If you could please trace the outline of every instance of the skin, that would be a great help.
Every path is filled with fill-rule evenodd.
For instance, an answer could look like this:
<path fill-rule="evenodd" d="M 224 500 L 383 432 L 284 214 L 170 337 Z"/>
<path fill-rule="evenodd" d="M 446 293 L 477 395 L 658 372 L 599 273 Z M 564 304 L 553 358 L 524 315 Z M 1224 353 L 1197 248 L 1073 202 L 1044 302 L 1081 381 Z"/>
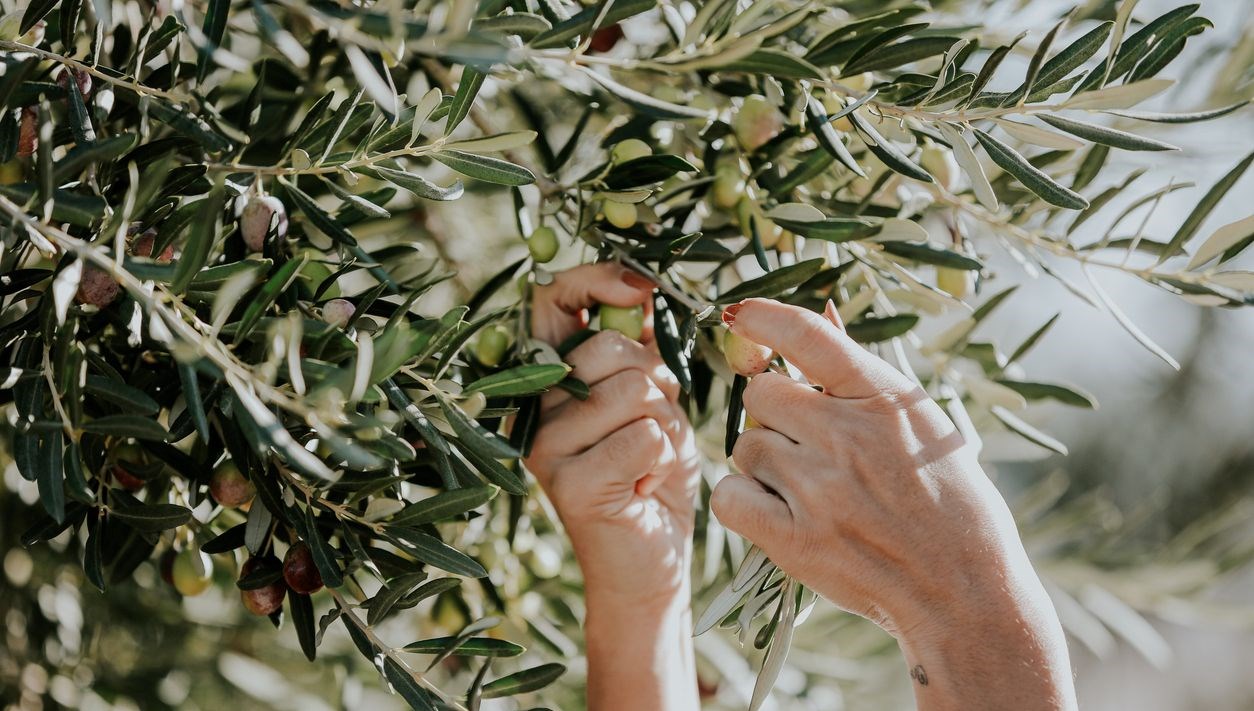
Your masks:
<path fill-rule="evenodd" d="M 615 264 L 585 265 L 557 275 L 550 285 L 535 288 L 532 335 L 556 345 L 588 325 L 588 308 L 597 303 L 623 307 L 645 305 L 646 321 L 642 344 L 607 330 L 589 339 L 566 355 L 574 376 L 589 384 L 592 395 L 583 402 L 558 389 L 542 398 L 542 419 L 527 466 L 545 489 L 562 519 L 585 578 L 588 673 L 588 708 L 594 711 L 678 710 L 699 708 L 691 630 L 689 569 L 694 518 L 693 500 L 699 477 L 699 462 L 692 431 L 677 403 L 680 387 L 652 345 L 651 283 Z"/>
<path fill-rule="evenodd" d="M 782 569 L 841 607 L 874 621 L 899 640 L 921 710 L 998 709 L 1072 711 L 1076 706 L 1065 641 L 1054 610 L 1025 554 L 1009 510 L 946 415 L 916 384 L 850 340 L 831 304 L 825 316 L 769 300 L 751 299 L 728 308 L 724 318 L 734 334 L 773 349 L 803 372 L 811 386 L 772 372 L 754 376 L 744 394 L 745 412 L 760 425 L 740 435 L 732 457 L 740 473 L 723 478 L 713 491 L 711 506 L 723 524 L 757 544 Z M 698 708 L 689 611 L 693 498 L 699 475 L 691 429 L 676 403 L 678 387 L 651 345 L 650 284 L 633 279 L 619 266 L 601 264 L 571 269 L 534 293 L 533 334 L 555 344 L 586 326 L 593 303 L 647 307 L 643 344 L 609 331 L 589 339 L 567 356 L 576 376 L 591 385 L 592 397 L 580 402 L 561 390 L 546 394 L 542 422 L 528 465 L 550 496 L 572 540 L 587 586 L 588 708 L 597 711 L 650 708 L 665 711 Z"/>
<path fill-rule="evenodd" d="M 825 316 L 765 299 L 751 299 L 729 308 L 723 317 L 733 332 L 775 350 L 802 371 L 815 388 L 773 372 L 754 377 L 744 392 L 745 411 L 762 426 L 740 435 L 732 456 L 742 474 L 725 477 L 712 492 L 711 508 L 726 526 L 753 541 L 782 569 L 839 606 L 876 622 L 898 640 L 913 680 L 919 710 L 971 709 L 1072 710 L 1076 704 L 1064 635 L 1053 608 L 1028 559 L 1007 506 L 948 417 L 919 386 L 850 340 L 830 302 Z"/>

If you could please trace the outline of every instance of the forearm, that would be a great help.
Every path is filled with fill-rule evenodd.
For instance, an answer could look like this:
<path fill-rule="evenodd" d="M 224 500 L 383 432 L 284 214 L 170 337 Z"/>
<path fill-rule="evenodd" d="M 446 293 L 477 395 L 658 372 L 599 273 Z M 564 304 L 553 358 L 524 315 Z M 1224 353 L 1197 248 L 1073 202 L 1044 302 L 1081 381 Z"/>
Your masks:
<path fill-rule="evenodd" d="M 588 665 L 588 710 L 593 711 L 638 711 L 643 708 L 661 711 L 690 711 L 699 707 L 692 637 L 692 624 L 688 593 L 686 589 L 670 600 L 646 604 L 626 602 L 588 591 L 585 631 Z"/>
<path fill-rule="evenodd" d="M 1021 711 L 1073 711 L 1077 708 L 1074 687 L 1064 634 L 1044 590 L 1034 578 L 1021 592 L 1002 601 L 966 606 L 966 611 L 947 616 L 936 628 L 920 627 L 911 638 L 902 642 L 919 711 L 937 711 L 995 709 L 1017 709 Z"/>

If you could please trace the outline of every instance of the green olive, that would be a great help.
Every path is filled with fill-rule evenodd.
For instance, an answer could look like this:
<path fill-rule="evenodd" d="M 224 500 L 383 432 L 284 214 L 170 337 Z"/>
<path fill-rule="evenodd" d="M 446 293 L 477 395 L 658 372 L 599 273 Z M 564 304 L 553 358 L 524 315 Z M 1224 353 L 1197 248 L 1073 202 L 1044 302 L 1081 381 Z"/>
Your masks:
<path fill-rule="evenodd" d="M 600 325 L 602 330 L 615 330 L 633 340 L 640 340 L 643 334 L 644 316 L 644 309 L 642 305 L 627 307 L 618 307 L 603 305 L 600 309 Z"/>
<path fill-rule="evenodd" d="M 779 110 L 763 96 L 750 96 L 745 98 L 732 120 L 733 131 L 741 147 L 747 151 L 754 151 L 771 140 L 783 130 L 784 119 Z"/>
<path fill-rule="evenodd" d="M 178 554 L 173 562 L 171 573 L 174 586 L 179 593 L 185 596 L 196 596 L 208 589 L 211 585 L 213 568 L 211 558 L 198 549 L 189 548 Z"/>
<path fill-rule="evenodd" d="M 727 210 L 734 209 L 744 194 L 745 186 L 745 181 L 737 164 L 733 162 L 722 162 L 716 169 L 711 190 L 714 203 L 717 207 Z"/>
<path fill-rule="evenodd" d="M 773 351 L 769 348 L 758 344 L 729 330 L 725 335 L 723 342 L 724 355 L 729 366 L 733 371 L 740 375 L 749 376 L 755 375 L 765 371 L 774 355 Z"/>
<path fill-rule="evenodd" d="M 619 142 L 614 145 L 611 150 L 611 162 L 618 164 L 624 163 L 632 160 L 652 155 L 652 149 L 645 141 L 634 138 L 630 138 Z"/>
<path fill-rule="evenodd" d="M 534 261 L 541 264 L 550 262 L 559 251 L 560 245 L 556 232 L 550 227 L 542 226 L 533 231 L 527 240 L 528 249 Z"/>
<path fill-rule="evenodd" d="M 637 209 L 636 205 L 628 203 L 622 203 L 605 200 L 603 207 L 603 212 L 607 221 L 612 225 L 620 229 L 627 229 L 635 225 L 637 221 Z"/>
<path fill-rule="evenodd" d="M 509 347 L 511 339 L 509 332 L 502 326 L 498 324 L 485 328 L 479 335 L 474 348 L 475 357 L 481 364 L 491 367 L 499 365 L 502 361 Z"/>

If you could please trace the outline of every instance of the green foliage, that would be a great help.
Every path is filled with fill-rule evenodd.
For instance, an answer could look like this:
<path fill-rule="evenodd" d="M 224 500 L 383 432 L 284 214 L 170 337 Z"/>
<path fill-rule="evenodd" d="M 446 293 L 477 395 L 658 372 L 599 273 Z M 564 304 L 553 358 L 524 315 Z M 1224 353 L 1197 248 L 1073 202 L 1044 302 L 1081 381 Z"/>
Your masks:
<path fill-rule="evenodd" d="M 1221 270 L 1254 240 L 1248 219 L 1199 236 L 1209 216 L 1251 163 L 1248 157 L 1208 192 L 1166 245 L 1137 236 L 1077 246 L 1067 232 L 1137 183 L 1105 164 L 1109 150 L 1173 150 L 1137 126 L 1211 120 L 1245 105 L 1166 115 L 1133 110 L 1172 85 L 1158 76 L 1207 22 L 1191 4 L 1156 18 L 1133 17 L 1131 2 L 1107 20 L 1063 20 L 1038 43 L 1025 72 L 1008 83 L 1003 59 L 1035 38 L 987 47 L 988 33 L 917 5 L 702 2 L 691 15 L 656 13 L 653 0 L 624 0 L 591 7 L 527 0 L 393 10 L 326 3 L 209 2 L 175 9 L 41 0 L 3 20 L 0 90 L 0 350 L 5 360 L 6 442 L 21 475 L 36 484 L 44 513 L 23 538 L 32 546 L 72 529 L 87 579 L 101 588 L 123 585 L 144 562 L 172 549 L 211 552 L 225 568 L 305 541 L 328 592 L 286 598 L 301 650 L 313 660 L 326 628 L 335 621 L 413 709 L 477 707 L 478 699 L 536 692 L 562 675 L 565 646 L 525 618 L 495 567 L 469 555 L 514 543 L 524 511 L 543 519 L 518 456 L 529 449 L 538 394 L 555 386 L 586 393 L 550 348 L 528 337 L 525 287 L 551 276 L 531 259 L 506 266 L 465 304 L 430 312 L 437 288 L 454 277 L 387 221 L 475 197 L 510 204 L 522 239 L 541 223 L 597 259 L 617 259 L 660 284 L 654 317 L 660 351 L 681 382 L 695 422 L 729 405 L 728 443 L 739 429 L 739 388 L 718 355 L 716 306 L 752 296 L 778 297 L 817 310 L 833 298 L 854 337 L 897 359 L 908 350 L 923 356 L 913 373 L 959 417 L 1006 429 L 1047 450 L 1066 449 L 1015 413 L 1037 399 L 1093 408 L 1081 388 L 1025 379 L 1014 363 L 1045 335 L 1052 320 L 1008 356 L 973 333 L 1006 292 L 974 312 L 964 287 L 939 286 L 943 269 L 988 276 L 987 257 L 1001 249 L 1054 277 L 1057 258 L 1127 272 L 1196 304 L 1238 306 L 1254 302 L 1250 273 Z M 730 618 L 769 648 L 762 698 L 810 594 L 751 554 L 702 627 Z M 515 671 L 473 677 L 463 695 L 401 653 L 512 659 L 532 646 L 479 635 L 497 626 L 546 642 Z M 448 634 L 393 648 L 377 636 L 376 624 L 418 604 L 457 621 Z M 258 491 L 247 511 L 218 506 L 207 494 L 211 470 L 231 458 Z M 1069 283 L 1167 362 L 1173 362 L 1094 283 L 1092 293 Z M 627 19 L 661 33 L 639 45 L 601 34 Z M 654 153 L 615 163 L 608 151 L 625 138 L 642 139 Z M 1095 252 L 1149 250 L 1154 261 L 1144 266 Z M 345 323 L 321 315 L 341 295 L 355 307 Z M 481 331 L 500 342 L 489 358 L 470 355 Z M 958 319 L 924 339 L 919 324 L 950 315 Z M 718 167 L 731 173 L 733 191 L 710 190 Z M 424 234 L 439 249 L 474 235 Z M 1167 191 L 1153 190 L 1132 209 L 1152 208 Z M 282 580 L 273 574 L 240 584 L 252 590 Z M 329 610 L 315 628 L 314 602 Z"/>

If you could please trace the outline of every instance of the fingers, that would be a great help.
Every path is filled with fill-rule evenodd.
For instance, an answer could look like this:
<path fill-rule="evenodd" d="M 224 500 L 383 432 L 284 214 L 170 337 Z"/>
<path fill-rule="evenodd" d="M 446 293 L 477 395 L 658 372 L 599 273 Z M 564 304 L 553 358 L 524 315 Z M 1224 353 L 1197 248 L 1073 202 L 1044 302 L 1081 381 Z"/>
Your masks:
<path fill-rule="evenodd" d="M 585 489 L 593 485 L 602 490 L 607 484 L 609 493 L 618 494 L 626 490 L 638 490 L 642 487 L 655 488 L 674 467 L 676 455 L 670 439 L 657 421 L 651 418 L 642 418 L 629 423 L 605 438 L 586 452 L 569 460 L 561 468 L 563 479 L 561 486 Z"/>
<path fill-rule="evenodd" d="M 778 544 L 789 529 L 792 519 L 791 514 L 785 502 L 773 494 L 752 478 L 739 475 L 729 475 L 720 480 L 711 493 L 710 502 L 711 510 L 724 526 L 767 550 Z"/>
<path fill-rule="evenodd" d="M 792 483 L 791 479 L 799 474 L 795 468 L 802 456 L 800 448 L 797 444 L 778 432 L 766 428 L 758 427 L 746 431 L 739 436 L 733 449 L 732 457 L 738 469 L 777 493 L 787 501 L 793 501 L 799 488 Z"/>
<path fill-rule="evenodd" d="M 571 375 L 592 387 L 618 373 L 633 369 L 646 374 L 671 402 L 677 402 L 681 385 L 656 352 L 616 331 L 604 331 L 592 337 L 566 355 L 566 362 L 573 367 Z M 574 398 L 568 392 L 555 388 L 542 398 L 542 407 L 546 412 Z"/>
<path fill-rule="evenodd" d="M 884 392 L 905 392 L 912 388 L 909 380 L 886 363 L 869 353 L 850 338 L 831 320 L 806 309 L 766 299 L 753 298 L 745 300 L 724 310 L 724 319 L 734 332 L 780 353 L 828 393 L 837 397 L 856 398 L 868 397 Z"/>
<path fill-rule="evenodd" d="M 811 387 L 778 373 L 766 372 L 753 377 L 743 392 L 742 401 L 746 411 L 753 419 L 765 427 L 780 433 L 797 442 L 813 440 L 821 428 L 831 426 L 822 408 L 831 399 Z"/>
<path fill-rule="evenodd" d="M 654 286 L 649 280 L 635 272 L 615 262 L 580 265 L 566 271 L 555 274 L 553 282 L 545 286 L 537 287 L 537 292 L 546 294 L 552 303 L 567 313 L 574 313 L 597 304 L 607 304 L 612 306 L 627 307 L 643 304 L 648 300 Z"/>
<path fill-rule="evenodd" d="M 650 335 L 651 297 L 653 283 L 641 275 L 614 262 L 580 265 L 556 274 L 550 284 L 535 287 L 533 294 L 535 307 L 532 316 L 532 333 L 536 337 L 555 346 L 588 324 L 587 310 L 598 303 L 621 307 L 644 305 L 646 313 L 646 337 Z"/>
<path fill-rule="evenodd" d="M 645 417 L 653 418 L 660 423 L 669 423 L 675 420 L 674 406 L 648 376 L 638 370 L 631 369 L 614 374 L 592 387 L 588 400 L 570 400 L 550 411 L 549 420 L 538 434 L 533 445 L 533 451 L 560 456 L 571 456 L 584 452 L 633 421 Z"/>

